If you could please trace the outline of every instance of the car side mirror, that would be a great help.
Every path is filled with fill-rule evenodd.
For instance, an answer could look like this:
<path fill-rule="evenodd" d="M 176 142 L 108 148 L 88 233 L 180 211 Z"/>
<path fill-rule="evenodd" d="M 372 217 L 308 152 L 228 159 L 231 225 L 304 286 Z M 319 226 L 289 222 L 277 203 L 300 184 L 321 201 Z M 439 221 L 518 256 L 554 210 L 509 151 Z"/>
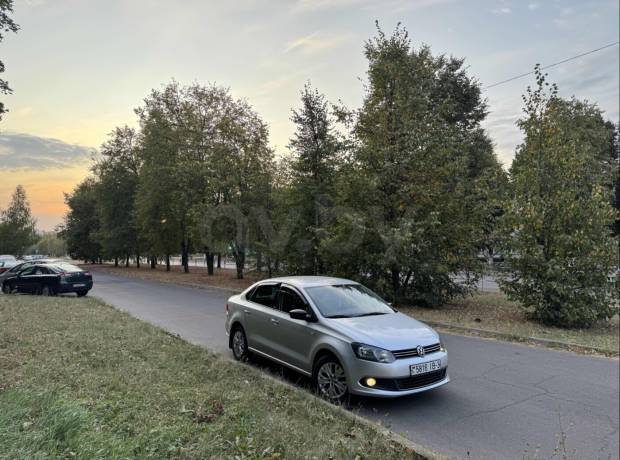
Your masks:
<path fill-rule="evenodd" d="M 311 321 L 311 318 L 305 310 L 299 309 L 294 309 L 289 312 L 291 319 L 300 320 Z"/>

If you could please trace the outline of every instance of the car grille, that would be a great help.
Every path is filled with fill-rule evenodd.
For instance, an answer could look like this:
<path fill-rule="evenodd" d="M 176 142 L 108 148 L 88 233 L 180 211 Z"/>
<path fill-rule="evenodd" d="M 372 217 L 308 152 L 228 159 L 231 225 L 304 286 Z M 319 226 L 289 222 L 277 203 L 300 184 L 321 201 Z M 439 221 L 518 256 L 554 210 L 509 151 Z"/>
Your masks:
<path fill-rule="evenodd" d="M 396 359 L 401 359 L 419 356 L 416 348 L 411 348 L 413 349 L 408 349 L 392 351 L 393 354 Z M 436 352 L 440 351 L 440 345 L 441 344 L 437 343 L 424 347 L 425 355 Z"/>
<path fill-rule="evenodd" d="M 426 387 L 439 382 L 445 379 L 447 372 L 447 367 L 440 370 L 420 375 L 396 379 L 384 379 L 380 378 L 376 379 L 376 384 L 373 388 L 382 390 L 395 391 L 403 391 Z"/>

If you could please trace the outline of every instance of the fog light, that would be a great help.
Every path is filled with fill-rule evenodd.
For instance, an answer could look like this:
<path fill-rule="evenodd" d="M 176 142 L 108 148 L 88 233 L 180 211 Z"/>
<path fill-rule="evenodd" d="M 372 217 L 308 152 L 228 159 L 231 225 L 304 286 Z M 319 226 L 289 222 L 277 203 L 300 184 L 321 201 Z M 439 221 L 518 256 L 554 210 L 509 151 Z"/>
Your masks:
<path fill-rule="evenodd" d="M 372 387 L 376 385 L 376 380 L 373 378 L 367 378 L 366 381 L 366 385 L 370 387 Z"/>

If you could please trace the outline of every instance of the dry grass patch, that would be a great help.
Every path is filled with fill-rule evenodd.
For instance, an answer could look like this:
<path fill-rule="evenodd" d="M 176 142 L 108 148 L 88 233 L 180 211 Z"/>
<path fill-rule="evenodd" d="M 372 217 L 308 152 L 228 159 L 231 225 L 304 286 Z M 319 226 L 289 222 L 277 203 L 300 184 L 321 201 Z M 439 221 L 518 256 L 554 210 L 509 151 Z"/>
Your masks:
<path fill-rule="evenodd" d="M 474 296 L 452 302 L 437 308 L 432 309 L 419 307 L 405 307 L 400 309 L 405 313 L 409 314 L 423 321 L 434 321 L 453 325 L 493 331 L 509 334 L 526 339 L 530 337 L 567 342 L 580 346 L 598 348 L 610 354 L 618 354 L 620 344 L 618 318 L 606 322 L 602 322 L 589 329 L 565 329 L 545 326 L 528 319 L 527 314 L 517 303 L 509 300 L 502 293 L 479 293 Z"/>

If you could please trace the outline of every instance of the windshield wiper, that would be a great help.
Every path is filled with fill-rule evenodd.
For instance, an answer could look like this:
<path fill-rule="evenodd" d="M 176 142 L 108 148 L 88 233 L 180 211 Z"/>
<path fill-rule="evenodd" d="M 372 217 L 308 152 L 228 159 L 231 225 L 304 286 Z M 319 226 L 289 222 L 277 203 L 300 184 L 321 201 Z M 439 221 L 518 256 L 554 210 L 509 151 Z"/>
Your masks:
<path fill-rule="evenodd" d="M 340 314 L 336 315 L 327 316 L 325 317 L 331 319 L 346 318 L 350 318 L 353 316 L 347 315 L 343 315 Z"/>
<path fill-rule="evenodd" d="M 385 312 L 370 312 L 372 313 L 367 313 L 354 316 L 357 317 L 362 317 L 369 316 L 382 315 L 389 314 Z"/>

